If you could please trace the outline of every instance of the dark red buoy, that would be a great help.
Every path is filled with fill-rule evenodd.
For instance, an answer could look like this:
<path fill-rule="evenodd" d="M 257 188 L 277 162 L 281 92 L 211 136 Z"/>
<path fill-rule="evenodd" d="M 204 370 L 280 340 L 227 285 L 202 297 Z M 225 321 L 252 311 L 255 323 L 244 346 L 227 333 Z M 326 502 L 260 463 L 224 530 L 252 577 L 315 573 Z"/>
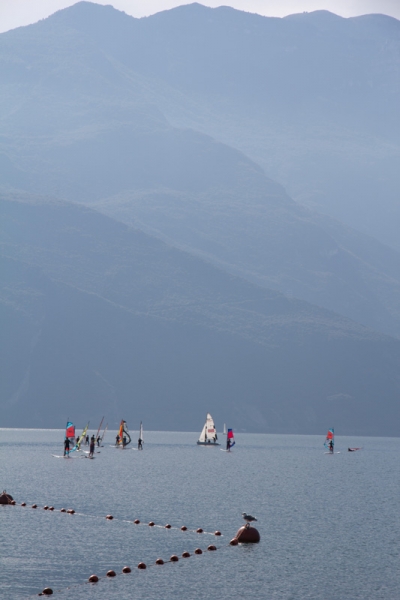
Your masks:
<path fill-rule="evenodd" d="M 138 569 L 146 569 L 147 567 L 145 563 L 144 562 L 140 562 L 138 565 Z"/>
<path fill-rule="evenodd" d="M 153 527 L 155 525 L 153 521 L 150 521 L 148 525 L 151 527 Z"/>
<path fill-rule="evenodd" d="M 166 524 L 165 527 L 165 528 L 170 529 L 171 527 L 171 525 L 170 524 Z"/>
<path fill-rule="evenodd" d="M 16 501 L 15 500 L 11 500 L 10 504 L 12 505 L 16 505 Z"/>
<path fill-rule="evenodd" d="M 22 507 L 26 506 L 26 504 L 27 503 L 23 502 L 21 504 Z"/>
<path fill-rule="evenodd" d="M 53 594 L 53 590 L 50 588 L 45 588 L 42 592 L 43 595 L 51 595 Z"/>
<path fill-rule="evenodd" d="M 173 562 L 177 562 L 179 560 L 178 556 L 174 555 L 173 554 L 170 558 L 170 561 Z"/>
<path fill-rule="evenodd" d="M 189 552 L 186 551 L 182 553 L 182 557 L 185 558 L 189 558 L 191 556 Z"/>
<path fill-rule="evenodd" d="M 0 494 L 0 504 L 5 505 L 11 504 L 13 501 L 13 497 L 9 494 L 7 494 L 5 490 Z"/>
<path fill-rule="evenodd" d="M 140 524 L 140 520 L 139 519 L 135 519 L 134 522 L 134 524 Z"/>
<path fill-rule="evenodd" d="M 34 503 L 32 506 L 33 509 L 36 509 L 37 507 L 36 503 L 35 505 Z"/>
<path fill-rule="evenodd" d="M 181 530 L 184 531 L 188 530 L 187 529 L 187 528 L 184 524 L 182 527 L 181 525 Z"/>
<path fill-rule="evenodd" d="M 209 551 L 213 551 L 217 550 L 216 546 L 214 545 L 209 545 L 207 549 Z"/>
<path fill-rule="evenodd" d="M 115 577 L 116 575 L 116 574 L 114 570 L 110 570 L 106 573 L 107 577 Z"/>
<path fill-rule="evenodd" d="M 49 509 L 50 511 L 54 511 L 54 507 L 52 506 L 50 506 Z"/>
<path fill-rule="evenodd" d="M 68 509 L 67 512 L 69 514 L 75 514 L 75 510 L 73 509 Z"/>
<path fill-rule="evenodd" d="M 237 538 L 233 538 L 230 542 L 230 545 L 234 546 L 238 545 L 238 541 Z"/>
<path fill-rule="evenodd" d="M 215 531 L 214 535 L 217 536 L 221 536 L 222 535 L 220 531 L 216 530 L 218 531 Z"/>
<path fill-rule="evenodd" d="M 60 511 L 61 513 L 65 513 L 66 511 L 66 509 L 65 508 L 61 508 Z"/>
<path fill-rule="evenodd" d="M 163 565 L 164 563 L 163 559 L 159 558 L 155 561 L 155 564 L 159 565 Z"/>
<path fill-rule="evenodd" d="M 202 550 L 200 548 L 196 548 L 198 549 L 195 549 L 194 553 L 198 555 L 202 554 Z"/>
<path fill-rule="evenodd" d="M 131 568 L 129 566 L 125 566 L 124 568 L 123 566 L 122 573 L 131 573 Z"/>
<path fill-rule="evenodd" d="M 111 515 L 107 515 L 106 518 L 108 520 L 113 520 L 113 516 Z"/>
<path fill-rule="evenodd" d="M 97 575 L 94 574 L 89 577 L 88 581 L 92 583 L 95 583 L 99 581 L 99 579 Z"/>
<path fill-rule="evenodd" d="M 48 505 L 46 505 L 42 508 L 45 510 L 48 510 L 49 509 Z"/>
<path fill-rule="evenodd" d="M 200 534 L 203 533 L 203 529 L 201 528 L 199 528 L 195 531 Z"/>
<path fill-rule="evenodd" d="M 235 538 L 237 539 L 239 543 L 258 543 L 260 540 L 260 535 L 257 529 L 252 527 L 245 525 L 240 528 L 236 534 Z"/>

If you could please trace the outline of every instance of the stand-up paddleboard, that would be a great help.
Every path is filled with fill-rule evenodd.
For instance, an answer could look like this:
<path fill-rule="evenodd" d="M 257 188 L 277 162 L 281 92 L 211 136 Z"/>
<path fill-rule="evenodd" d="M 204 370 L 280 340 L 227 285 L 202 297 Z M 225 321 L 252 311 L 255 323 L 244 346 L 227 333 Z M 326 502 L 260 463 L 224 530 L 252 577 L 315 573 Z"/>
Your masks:
<path fill-rule="evenodd" d="M 90 455 L 90 451 L 88 451 L 84 450 L 83 452 L 88 455 L 89 453 Z M 99 453 L 102 451 L 97 451 L 96 449 L 95 453 Z"/>
<path fill-rule="evenodd" d="M 78 456 L 74 457 L 66 455 L 67 456 L 61 455 L 56 455 L 52 454 L 51 456 L 55 457 L 56 458 L 70 459 L 79 458 Z"/>

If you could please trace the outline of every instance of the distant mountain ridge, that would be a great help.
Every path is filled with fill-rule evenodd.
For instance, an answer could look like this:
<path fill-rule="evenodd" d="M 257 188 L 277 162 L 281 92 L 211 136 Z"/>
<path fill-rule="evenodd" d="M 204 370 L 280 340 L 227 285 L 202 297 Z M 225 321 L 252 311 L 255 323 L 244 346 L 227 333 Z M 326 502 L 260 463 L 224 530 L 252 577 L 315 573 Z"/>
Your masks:
<path fill-rule="evenodd" d="M 220 422 L 228 415 L 239 425 L 245 409 L 247 431 L 316 432 L 333 420 L 342 433 L 395 435 L 398 412 L 400 342 L 370 330 L 330 312 L 249 284 L 185 253 L 79 205 L 42 198 L 3 196 L 0 203 L 1 227 L 2 283 L 0 293 L 0 315 L 4 326 L 1 367 L 3 424 L 10 426 L 55 426 L 72 414 L 82 423 L 94 412 L 110 413 L 112 418 L 144 419 L 150 428 L 193 429 L 207 406 Z"/>

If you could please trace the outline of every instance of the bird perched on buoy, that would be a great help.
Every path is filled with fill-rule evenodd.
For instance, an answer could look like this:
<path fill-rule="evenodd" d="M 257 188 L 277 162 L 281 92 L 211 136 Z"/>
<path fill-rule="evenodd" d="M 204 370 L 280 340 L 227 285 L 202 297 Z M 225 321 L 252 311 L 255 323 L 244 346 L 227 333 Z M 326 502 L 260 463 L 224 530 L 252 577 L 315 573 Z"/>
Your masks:
<path fill-rule="evenodd" d="M 247 522 L 247 523 L 246 527 L 249 528 L 251 522 L 257 521 L 257 518 L 251 515 L 244 512 L 242 514 L 243 519 Z"/>

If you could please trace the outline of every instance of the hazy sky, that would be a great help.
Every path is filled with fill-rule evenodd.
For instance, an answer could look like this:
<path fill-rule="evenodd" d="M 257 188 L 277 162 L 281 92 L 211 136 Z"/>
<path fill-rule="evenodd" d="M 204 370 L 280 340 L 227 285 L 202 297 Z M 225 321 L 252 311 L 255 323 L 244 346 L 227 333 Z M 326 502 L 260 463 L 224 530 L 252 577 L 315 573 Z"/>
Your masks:
<path fill-rule="evenodd" d="M 325 9 L 345 17 L 368 13 L 383 13 L 400 19 L 400 0 L 218 0 L 203 0 L 202 4 L 214 7 L 222 5 L 228 5 L 235 8 L 268 16 L 284 16 L 292 13 Z M 30 24 L 48 16 L 59 9 L 75 4 L 77 0 L 0 0 L 0 32 L 6 31 L 22 25 Z M 133 16 L 140 17 L 148 15 L 183 4 L 191 3 L 184 0 L 97 0 L 98 4 L 108 4 Z"/>

